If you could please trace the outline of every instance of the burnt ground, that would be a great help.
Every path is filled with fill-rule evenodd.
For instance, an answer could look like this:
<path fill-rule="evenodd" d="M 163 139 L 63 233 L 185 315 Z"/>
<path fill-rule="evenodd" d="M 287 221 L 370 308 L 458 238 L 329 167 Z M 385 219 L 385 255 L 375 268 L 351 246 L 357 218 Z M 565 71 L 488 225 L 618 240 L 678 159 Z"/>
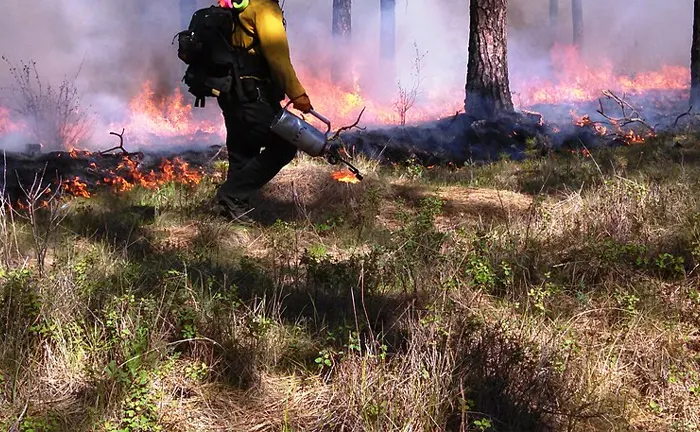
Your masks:
<path fill-rule="evenodd" d="M 346 131 L 341 136 L 342 144 L 351 156 L 360 155 L 383 164 L 394 164 L 409 161 L 427 166 L 458 166 L 486 163 L 505 157 L 518 160 L 555 151 L 581 152 L 604 147 L 620 147 L 641 142 L 650 137 L 669 132 L 674 133 L 697 118 L 689 114 L 684 95 L 665 92 L 655 95 L 647 92 L 643 97 L 614 96 L 584 104 L 535 106 L 528 110 L 488 120 L 476 120 L 460 113 L 441 120 L 412 126 L 386 127 Z M 126 160 L 140 172 L 158 171 L 162 161 L 176 157 L 194 168 L 202 171 L 209 170 L 216 159 L 225 160 L 226 152 L 219 145 L 186 150 L 180 145 L 168 150 L 125 153 L 118 150 L 105 154 L 94 152 L 6 153 L 0 178 L 0 189 L 13 200 L 24 195 L 22 187 L 29 188 L 37 178 L 43 179 L 43 184 L 57 184 L 68 179 L 78 178 L 90 188 L 99 187 L 105 178 L 120 175 L 129 177 L 129 170 L 121 167 Z M 582 113 L 591 113 L 585 119 Z"/>
<path fill-rule="evenodd" d="M 514 115 L 503 116 L 490 120 L 476 120 L 460 113 L 438 121 L 413 126 L 399 127 L 388 127 L 348 132 L 342 136 L 344 144 L 352 151 L 383 162 L 399 162 L 411 156 L 426 165 L 435 165 L 475 163 L 494 160 L 504 155 L 517 160 L 525 159 L 531 151 L 545 152 L 555 149 L 576 150 L 624 146 L 654 135 L 676 131 L 696 119 L 694 115 L 689 115 L 687 96 L 681 92 L 653 91 L 640 96 L 619 95 L 612 93 L 607 97 L 585 103 L 535 105 Z M 588 121 L 580 120 L 587 115 Z"/>
<path fill-rule="evenodd" d="M 123 175 L 128 181 L 132 171 L 132 166 L 141 173 L 157 172 L 164 161 L 171 161 L 176 158 L 185 163 L 194 170 L 201 170 L 210 166 L 214 160 L 222 157 L 221 147 L 215 146 L 204 149 L 184 151 L 176 154 L 164 152 L 147 153 L 143 152 L 127 153 L 119 152 L 102 154 L 98 152 L 71 152 L 59 151 L 36 155 L 25 153 L 5 153 L 0 178 L 0 189 L 12 200 L 25 196 L 25 191 L 38 181 L 43 185 L 57 185 L 64 181 L 77 178 L 90 189 L 104 185 L 104 179 Z"/>

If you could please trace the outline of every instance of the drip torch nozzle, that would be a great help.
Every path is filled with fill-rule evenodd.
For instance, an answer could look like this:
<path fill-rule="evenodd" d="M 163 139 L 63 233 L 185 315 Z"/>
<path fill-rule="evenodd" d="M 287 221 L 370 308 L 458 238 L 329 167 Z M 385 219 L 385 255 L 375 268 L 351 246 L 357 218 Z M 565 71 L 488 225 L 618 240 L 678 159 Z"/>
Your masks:
<path fill-rule="evenodd" d="M 345 164 L 350 172 L 359 180 L 363 180 L 363 177 L 359 170 L 348 161 L 343 158 L 340 154 L 338 145 L 329 145 L 325 155 L 326 160 L 331 164 L 334 165 L 341 163 Z"/>

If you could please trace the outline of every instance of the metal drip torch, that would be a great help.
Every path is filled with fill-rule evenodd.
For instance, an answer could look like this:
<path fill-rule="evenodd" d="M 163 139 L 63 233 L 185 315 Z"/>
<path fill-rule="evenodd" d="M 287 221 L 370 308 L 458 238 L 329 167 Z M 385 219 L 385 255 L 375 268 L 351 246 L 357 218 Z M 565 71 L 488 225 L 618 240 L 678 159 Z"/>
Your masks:
<path fill-rule="evenodd" d="M 301 118 L 290 112 L 287 108 L 290 104 L 288 103 L 275 118 L 271 126 L 271 130 L 277 135 L 296 146 L 297 148 L 313 157 L 323 156 L 329 163 L 334 165 L 340 163 L 345 164 L 349 170 L 358 180 L 364 179 L 359 170 L 341 156 L 339 152 L 339 146 L 333 145 L 329 142 L 329 137 L 331 130 L 331 124 L 328 119 L 314 110 L 310 110 L 310 114 L 317 118 L 327 126 L 327 131 L 323 133 Z"/>

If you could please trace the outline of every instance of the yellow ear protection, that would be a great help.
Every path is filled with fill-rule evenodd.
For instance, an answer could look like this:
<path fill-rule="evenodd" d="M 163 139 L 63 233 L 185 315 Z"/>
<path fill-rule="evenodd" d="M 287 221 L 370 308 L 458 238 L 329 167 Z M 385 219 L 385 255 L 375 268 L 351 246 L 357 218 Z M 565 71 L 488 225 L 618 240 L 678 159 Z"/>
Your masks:
<path fill-rule="evenodd" d="M 242 0 L 239 2 L 232 2 L 233 7 L 236 11 L 241 12 L 248 7 L 249 3 L 250 0 Z"/>

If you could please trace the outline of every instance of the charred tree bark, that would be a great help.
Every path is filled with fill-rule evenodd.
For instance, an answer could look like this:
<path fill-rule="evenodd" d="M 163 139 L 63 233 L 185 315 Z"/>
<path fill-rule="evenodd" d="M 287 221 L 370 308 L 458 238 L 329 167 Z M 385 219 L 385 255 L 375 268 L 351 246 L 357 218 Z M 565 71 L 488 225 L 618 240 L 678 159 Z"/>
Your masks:
<path fill-rule="evenodd" d="M 694 108 L 696 110 L 700 109 L 700 0 L 694 0 L 694 16 L 693 31 L 691 53 L 691 86 L 690 103 Z"/>
<path fill-rule="evenodd" d="M 333 10 L 332 27 L 334 47 L 331 72 L 332 81 L 336 84 L 344 88 L 352 88 L 352 67 L 350 59 L 351 21 L 351 0 L 333 0 Z"/>
<path fill-rule="evenodd" d="M 466 114 L 472 117 L 481 119 L 490 118 L 500 113 L 513 112 L 513 105 L 509 87 L 507 49 L 507 0 L 470 0 L 470 18 L 469 41 L 465 109 Z"/>
<path fill-rule="evenodd" d="M 554 46 L 557 42 L 558 37 L 559 21 L 559 0 L 550 0 L 549 11 L 549 28 L 550 46 Z"/>
<path fill-rule="evenodd" d="M 576 47 L 581 48 L 583 44 L 584 30 L 582 0 L 572 0 L 572 13 L 573 35 L 573 42 Z"/>
<path fill-rule="evenodd" d="M 396 24 L 396 0 L 380 0 L 381 19 L 380 30 L 380 54 L 383 59 L 394 60 L 395 56 Z"/>

